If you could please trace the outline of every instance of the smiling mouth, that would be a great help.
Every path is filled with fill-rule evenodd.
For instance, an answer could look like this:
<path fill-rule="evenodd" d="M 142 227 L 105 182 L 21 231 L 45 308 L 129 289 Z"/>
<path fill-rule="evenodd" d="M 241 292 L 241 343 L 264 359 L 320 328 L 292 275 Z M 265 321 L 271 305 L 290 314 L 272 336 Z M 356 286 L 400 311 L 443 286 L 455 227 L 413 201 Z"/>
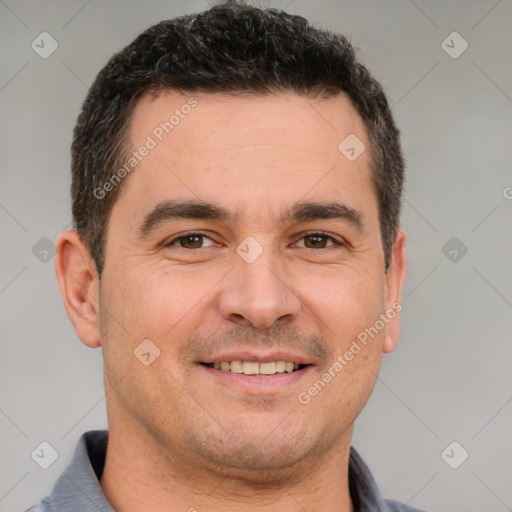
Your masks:
<path fill-rule="evenodd" d="M 242 374 L 249 376 L 261 376 L 263 377 L 270 376 L 281 373 L 292 373 L 300 370 L 308 366 L 307 364 L 300 364 L 287 361 L 264 362 L 246 361 L 234 360 L 236 361 L 227 361 L 210 363 L 202 362 L 200 364 L 207 367 L 221 371 Z"/>

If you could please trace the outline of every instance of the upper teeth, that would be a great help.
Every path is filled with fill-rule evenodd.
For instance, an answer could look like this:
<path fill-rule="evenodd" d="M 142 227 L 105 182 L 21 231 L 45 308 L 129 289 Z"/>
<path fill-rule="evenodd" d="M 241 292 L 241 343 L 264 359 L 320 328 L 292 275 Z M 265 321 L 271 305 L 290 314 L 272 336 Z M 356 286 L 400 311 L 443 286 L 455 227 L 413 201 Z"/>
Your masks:
<path fill-rule="evenodd" d="M 225 371 L 230 371 L 234 373 L 242 373 L 248 375 L 272 375 L 276 373 L 292 372 L 299 368 L 299 364 L 291 362 L 281 361 L 258 363 L 260 362 L 234 360 L 236 361 L 217 362 L 213 363 L 213 367 Z"/>

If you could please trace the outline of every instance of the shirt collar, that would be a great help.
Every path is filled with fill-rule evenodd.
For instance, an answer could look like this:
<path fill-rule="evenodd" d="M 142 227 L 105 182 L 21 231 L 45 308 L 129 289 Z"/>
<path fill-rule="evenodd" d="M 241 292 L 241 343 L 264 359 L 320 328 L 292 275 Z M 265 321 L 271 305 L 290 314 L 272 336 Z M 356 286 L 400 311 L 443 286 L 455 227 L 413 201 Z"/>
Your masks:
<path fill-rule="evenodd" d="M 114 512 L 103 493 L 99 481 L 104 468 L 108 435 L 108 430 L 93 430 L 85 433 L 80 437 L 73 454 L 71 461 L 56 483 L 50 495 L 47 499 L 51 506 L 50 510 L 57 512 L 63 512 L 71 510 L 79 510 L 85 512 Z"/>
<path fill-rule="evenodd" d="M 355 448 L 351 446 L 349 460 L 349 485 L 351 497 L 354 507 L 354 512 L 372 512 L 374 511 L 387 512 L 391 510 L 383 497 L 373 477 L 369 468 L 363 460 Z"/>

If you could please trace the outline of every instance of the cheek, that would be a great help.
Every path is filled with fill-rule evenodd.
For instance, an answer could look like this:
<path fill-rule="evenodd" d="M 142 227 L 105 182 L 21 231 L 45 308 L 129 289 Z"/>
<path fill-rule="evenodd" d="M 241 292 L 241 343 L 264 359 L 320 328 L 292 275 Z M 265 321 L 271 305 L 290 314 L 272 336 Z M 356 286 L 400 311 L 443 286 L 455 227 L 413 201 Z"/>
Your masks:
<path fill-rule="evenodd" d="M 372 266 L 361 270 L 353 268 L 339 268 L 315 276 L 316 286 L 305 287 L 311 279 L 296 275 L 298 286 L 302 287 L 301 298 L 309 310 L 313 312 L 312 318 L 322 333 L 331 350 L 332 358 L 320 371 L 320 379 L 324 373 L 329 382 L 322 394 L 322 400 L 328 400 L 340 416 L 346 417 L 357 414 L 367 401 L 375 384 L 382 355 L 383 331 L 376 332 L 371 329 L 375 324 L 384 308 L 384 277 L 380 278 Z M 323 387 L 315 383 L 316 375 L 309 385 L 318 387 Z M 310 388 L 314 394 L 315 389 Z"/>
<path fill-rule="evenodd" d="M 357 269 L 346 267 L 327 269 L 315 274 L 298 273 L 294 277 L 301 300 L 307 307 L 305 311 L 309 309 L 322 321 L 318 324 L 323 331 L 326 339 L 335 339 L 334 345 L 341 345 L 342 349 L 344 344 L 350 341 L 366 328 L 374 324 L 384 307 L 384 278 L 378 278 L 374 269 L 370 268 Z"/>
<path fill-rule="evenodd" d="M 115 302 L 123 305 L 121 315 L 132 333 L 140 337 L 163 341 L 194 328 L 191 324 L 200 319 L 198 313 L 204 305 L 208 303 L 209 298 L 208 291 L 214 293 L 215 285 L 222 277 L 225 272 L 213 271 L 207 272 L 189 268 L 162 268 L 158 266 L 141 272 L 131 271 L 123 279 L 123 283 L 117 287 Z"/>
<path fill-rule="evenodd" d="M 198 328 L 205 315 L 204 309 L 213 307 L 212 302 L 217 296 L 222 279 L 229 267 L 205 268 L 169 265 L 167 261 L 147 268 L 139 266 L 110 273 L 106 282 L 105 306 L 112 321 L 125 328 L 121 334 L 126 338 L 126 330 L 135 344 L 146 338 L 162 343 L 178 336 L 186 336 Z M 340 348 L 368 326 L 373 324 L 382 310 L 384 302 L 384 278 L 379 279 L 373 265 L 340 265 L 322 268 L 318 265 L 290 268 L 285 279 L 294 284 L 291 288 L 305 306 L 302 313 L 304 318 L 309 317 L 327 340 L 335 339 L 331 349 Z"/>

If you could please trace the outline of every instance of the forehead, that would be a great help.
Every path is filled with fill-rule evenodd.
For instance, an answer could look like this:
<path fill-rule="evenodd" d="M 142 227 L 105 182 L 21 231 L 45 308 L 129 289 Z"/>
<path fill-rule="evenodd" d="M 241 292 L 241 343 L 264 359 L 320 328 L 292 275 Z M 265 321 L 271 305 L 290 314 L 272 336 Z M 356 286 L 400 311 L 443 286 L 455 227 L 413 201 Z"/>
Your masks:
<path fill-rule="evenodd" d="M 145 154 L 137 163 L 122 195 L 144 210 L 146 203 L 156 204 L 173 198 L 225 201 L 230 211 L 247 210 L 249 195 L 254 201 L 253 207 L 267 212 L 287 201 L 296 202 L 302 197 L 309 200 L 350 198 L 354 202 L 368 202 L 368 193 L 373 190 L 369 173 L 369 142 L 363 121 L 347 97 L 342 95 L 325 99 L 314 99 L 291 93 L 283 93 L 261 96 L 238 96 L 223 94 L 200 94 L 188 95 L 171 91 L 163 91 L 158 96 L 145 95 L 136 103 L 130 125 L 129 138 L 133 151 Z M 355 136 L 360 143 L 356 150 L 367 147 L 356 160 L 350 160 L 340 149 L 340 143 Z"/>
<path fill-rule="evenodd" d="M 324 99 L 315 99 L 289 92 L 264 95 L 200 94 L 188 95 L 172 91 L 161 91 L 157 96 L 145 94 L 135 105 L 130 128 L 130 140 L 136 147 L 149 134 L 159 143 L 165 143 L 171 134 L 176 145 L 194 146 L 197 151 L 205 151 L 231 149 L 238 144 L 257 143 L 273 144 L 275 136 L 279 136 L 279 142 L 293 146 L 298 150 L 305 145 L 304 150 L 315 153 L 320 157 L 337 150 L 340 139 L 352 133 L 366 139 L 366 130 L 363 121 L 346 95 L 342 94 Z M 308 139 L 297 142 L 297 138 L 305 135 Z"/>

